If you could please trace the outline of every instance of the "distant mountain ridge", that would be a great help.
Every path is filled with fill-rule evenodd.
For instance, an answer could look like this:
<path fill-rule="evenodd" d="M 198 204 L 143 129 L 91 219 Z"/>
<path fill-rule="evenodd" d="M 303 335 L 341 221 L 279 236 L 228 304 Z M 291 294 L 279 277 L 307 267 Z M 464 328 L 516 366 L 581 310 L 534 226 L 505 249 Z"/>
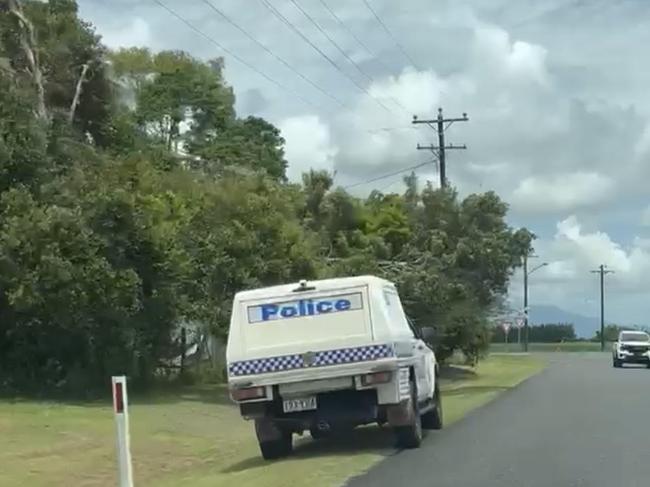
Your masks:
<path fill-rule="evenodd" d="M 567 311 L 554 305 L 531 305 L 529 312 L 529 323 L 536 325 L 548 323 L 572 323 L 575 329 L 576 335 L 583 338 L 590 338 L 594 336 L 596 331 L 600 329 L 600 319 L 597 317 L 591 317 Z"/>

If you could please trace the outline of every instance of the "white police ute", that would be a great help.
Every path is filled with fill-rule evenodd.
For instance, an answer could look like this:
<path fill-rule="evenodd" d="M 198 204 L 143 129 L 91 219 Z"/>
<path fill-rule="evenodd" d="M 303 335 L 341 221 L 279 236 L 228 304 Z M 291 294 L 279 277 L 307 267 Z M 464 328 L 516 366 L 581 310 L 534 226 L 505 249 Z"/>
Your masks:
<path fill-rule="evenodd" d="M 622 365 L 628 363 L 643 364 L 650 368 L 650 335 L 641 331 L 620 331 L 618 339 L 613 346 L 613 366 L 616 368 L 622 367 Z"/>
<path fill-rule="evenodd" d="M 338 431 L 369 423 L 388 424 L 393 428 L 399 447 L 414 448 L 420 445 L 423 429 L 441 429 L 442 413 L 435 355 L 423 339 L 432 337 L 432 328 L 419 329 L 406 318 L 395 284 L 377 277 L 361 276 L 290 284 L 239 292 L 234 300 L 227 347 L 228 383 L 231 397 L 237 403 L 244 418 L 253 420 L 262 455 L 266 460 L 288 455 L 292 450 L 292 436 L 309 430 L 315 440 Z"/>

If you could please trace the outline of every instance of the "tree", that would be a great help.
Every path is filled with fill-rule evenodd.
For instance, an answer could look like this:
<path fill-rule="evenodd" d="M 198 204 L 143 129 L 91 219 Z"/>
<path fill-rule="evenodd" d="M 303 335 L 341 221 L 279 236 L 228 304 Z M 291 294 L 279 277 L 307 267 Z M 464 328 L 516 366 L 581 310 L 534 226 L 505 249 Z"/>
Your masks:
<path fill-rule="evenodd" d="M 226 336 L 233 294 L 242 289 L 324 277 L 369 274 L 384 276 L 396 283 L 408 314 L 420 325 L 435 325 L 442 340 L 436 347 L 441 360 L 460 350 L 474 364 L 484 352 L 490 335 L 486 317 L 504 295 L 512 270 L 520 264 L 534 237 L 527 230 L 512 230 L 505 221 L 507 206 L 493 193 L 470 195 L 461 200 L 453 189 L 437 190 L 409 175 L 405 194 L 374 193 L 362 200 L 333 185 L 331 173 L 310 170 L 299 185 L 287 183 L 282 133 L 268 121 L 255 117 L 239 118 L 235 112 L 233 90 L 224 80 L 222 60 L 203 62 L 181 51 L 152 52 L 138 47 L 111 53 L 101 43 L 91 25 L 78 18 L 76 2 L 68 0 L 9 2 L 0 13 L 0 317 L 0 388 L 79 391 L 103 387 L 111 374 L 127 374 L 141 386 L 153 380 L 160 365 L 179 355 L 178 331 L 184 322 L 198 323 L 203 332 Z"/>
<path fill-rule="evenodd" d="M 509 228 L 504 219 L 508 207 L 492 192 L 479 195 L 471 195 L 459 203 L 456 192 L 451 189 L 435 190 L 428 184 L 419 196 L 421 203 L 412 209 L 413 237 L 399 255 L 406 265 L 392 270 L 389 275 L 397 284 L 404 298 L 406 310 L 416 321 L 434 325 L 443 338 L 436 349 L 442 360 L 461 349 L 473 363 L 487 348 L 489 340 L 488 314 L 506 290 L 509 277 L 529 249 L 533 236 Z"/>
<path fill-rule="evenodd" d="M 192 301 L 192 318 L 206 322 L 213 332 L 221 336 L 226 336 L 232 300 L 237 290 L 313 278 L 319 274 L 316 241 L 306 234 L 296 217 L 297 208 L 286 193 L 291 190 L 261 176 L 246 178 L 229 176 L 215 183 L 206 180 L 203 186 L 202 196 L 198 200 L 193 194 L 186 194 L 192 215 L 182 232 L 184 247 L 191 259 L 189 267 L 191 271 L 185 291 L 188 300 Z"/>
<path fill-rule="evenodd" d="M 161 145 L 165 150 L 188 155 L 184 159 L 193 168 L 214 176 L 222 173 L 227 169 L 242 169 L 267 175 L 279 181 L 286 181 L 286 161 L 284 157 L 284 140 L 275 126 L 260 118 L 250 116 L 242 120 L 235 117 L 233 92 L 223 78 L 223 61 L 219 59 L 205 63 L 179 51 L 165 51 L 155 54 L 144 48 L 130 48 L 121 50 L 111 55 L 111 63 L 120 88 L 121 106 L 133 109 L 134 124 L 147 139 L 149 144 L 153 142 Z M 122 123 L 129 123 L 122 110 Z"/>
<path fill-rule="evenodd" d="M 302 175 L 302 184 L 305 197 L 305 202 L 302 217 L 308 227 L 315 230 L 320 229 L 324 222 L 324 218 L 325 210 L 324 206 L 325 196 L 333 185 L 333 177 L 326 171 L 316 171 L 312 169 L 308 172 Z"/>
<path fill-rule="evenodd" d="M 139 124 L 149 136 L 163 144 L 169 149 L 179 149 L 181 140 L 191 146 L 202 143 L 204 137 L 215 137 L 234 116 L 234 97 L 231 89 L 225 85 L 221 72 L 220 62 L 205 64 L 182 52 L 164 51 L 153 56 L 151 62 L 153 71 L 136 94 L 136 116 Z M 184 121 L 188 126 L 186 133 L 181 133 L 181 125 Z"/>
<path fill-rule="evenodd" d="M 103 381 L 111 373 L 130 362 L 125 352 L 131 347 L 134 336 L 129 328 L 130 318 L 139 307 L 137 275 L 129 269 L 114 269 L 101 254 L 102 241 L 84 225 L 80 209 L 38 204 L 26 190 L 9 190 L 2 195 L 0 211 L 3 223 L 0 229 L 0 278 L 2 325 L 0 336 L 1 370 L 10 372 L 10 376 L 0 378 L 0 382 L 16 387 L 37 387 L 42 390 L 52 387 L 75 386 L 84 389 L 93 379 Z"/>
<path fill-rule="evenodd" d="M 412 238 L 412 231 L 409 219 L 407 197 L 403 198 L 397 195 L 390 195 L 378 197 L 376 194 L 367 202 L 371 205 L 368 218 L 367 230 L 370 235 L 375 235 L 382 239 L 389 247 L 392 256 L 397 256 Z"/>
<path fill-rule="evenodd" d="M 48 162 L 47 151 L 47 136 L 46 125 L 40 118 L 34 116 L 32 100 L 27 94 L 17 89 L 9 75 L 0 75 L 0 194 L 14 186 L 22 185 L 35 189 L 46 177 L 52 168 Z"/>
<path fill-rule="evenodd" d="M 199 162 L 195 163 L 197 167 L 213 174 L 226 168 L 238 167 L 245 168 L 265 174 L 278 181 L 286 181 L 286 171 L 287 163 L 284 157 L 284 140 L 280 135 L 280 131 L 270 123 L 260 118 L 250 116 L 243 120 L 237 119 L 231 122 L 215 135 L 203 141 L 196 142 L 189 148 L 191 154 L 199 157 Z"/>
<path fill-rule="evenodd" d="M 612 342 L 618 340 L 618 336 L 620 332 L 626 329 L 626 328 L 614 324 L 605 325 L 604 333 L 605 341 Z M 592 337 L 591 341 L 595 341 L 600 342 L 601 338 L 601 334 L 600 330 L 597 330 L 594 337 Z"/>
<path fill-rule="evenodd" d="M 551 324 L 530 325 L 528 332 L 530 342 L 543 343 L 557 343 L 576 340 L 577 338 L 573 324 L 569 323 L 549 323 Z M 492 342 L 502 342 L 505 340 L 504 331 L 500 326 L 493 330 L 492 338 Z M 508 339 L 509 341 L 516 340 L 517 334 L 517 329 L 510 328 Z"/>
<path fill-rule="evenodd" d="M 8 27 L 0 34 L 5 53 L 15 73 L 28 73 L 29 81 L 18 75 L 34 89 L 36 112 L 40 119 L 46 121 L 53 117 L 60 117 L 73 122 L 80 134 L 88 134 L 98 145 L 104 145 L 109 122 L 112 99 L 111 81 L 106 77 L 106 50 L 90 25 L 77 18 L 77 3 L 72 0 L 52 0 L 45 3 L 37 1 L 24 2 L 24 10 L 18 1 L 10 1 L 10 12 L 18 21 L 12 23 L 9 17 L 0 21 Z"/>

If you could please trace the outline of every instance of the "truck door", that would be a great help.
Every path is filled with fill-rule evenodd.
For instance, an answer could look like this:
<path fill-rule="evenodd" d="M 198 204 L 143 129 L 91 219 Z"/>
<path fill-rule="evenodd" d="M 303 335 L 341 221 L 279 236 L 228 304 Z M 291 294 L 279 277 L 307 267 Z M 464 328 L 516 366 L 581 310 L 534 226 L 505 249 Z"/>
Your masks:
<path fill-rule="evenodd" d="M 415 343 L 414 346 L 414 352 L 417 359 L 415 372 L 416 376 L 419 400 L 424 400 L 433 397 L 435 382 L 435 360 L 434 353 L 422 339 L 419 327 L 416 325 L 407 317 L 407 321 L 414 336 Z"/>

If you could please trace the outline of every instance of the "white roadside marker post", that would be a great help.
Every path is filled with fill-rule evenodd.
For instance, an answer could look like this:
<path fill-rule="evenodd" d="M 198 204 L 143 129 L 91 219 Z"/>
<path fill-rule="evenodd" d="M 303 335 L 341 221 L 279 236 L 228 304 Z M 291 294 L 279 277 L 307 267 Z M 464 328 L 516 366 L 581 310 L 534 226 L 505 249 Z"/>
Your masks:
<path fill-rule="evenodd" d="M 119 487 L 133 487 L 133 480 L 130 447 L 129 422 L 128 417 L 128 404 L 126 376 L 112 376 L 112 387 L 114 411 L 116 423 L 117 443 L 117 451 L 119 482 Z"/>

